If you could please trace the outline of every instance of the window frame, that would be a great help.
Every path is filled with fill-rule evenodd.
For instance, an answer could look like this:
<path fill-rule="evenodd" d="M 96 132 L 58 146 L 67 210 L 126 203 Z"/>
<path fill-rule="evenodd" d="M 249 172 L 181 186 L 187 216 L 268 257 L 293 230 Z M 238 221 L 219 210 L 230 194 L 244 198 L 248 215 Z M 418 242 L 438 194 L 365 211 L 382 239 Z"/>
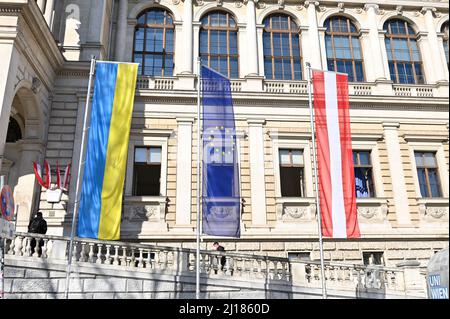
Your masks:
<path fill-rule="evenodd" d="M 269 78 L 265 68 L 264 76 L 265 76 L 267 80 L 299 81 L 304 79 L 303 55 L 302 48 L 302 35 L 298 24 L 295 18 L 288 14 L 282 13 L 277 12 L 269 15 L 264 18 L 262 24 L 264 25 L 262 33 L 262 58 L 264 66 L 266 62 L 266 58 L 270 58 L 272 67 L 271 73 L 273 77 Z M 289 56 L 282 56 L 284 55 L 277 56 L 273 55 L 274 51 L 274 41 L 273 37 L 274 33 L 285 33 L 289 35 L 289 50 L 290 54 L 289 57 L 291 72 L 291 79 L 284 79 L 284 72 L 282 72 L 282 78 L 276 78 L 275 65 L 276 60 L 283 60 Z M 293 50 L 293 34 L 297 34 L 299 43 L 298 42 L 299 54 L 298 58 L 300 66 L 301 75 L 300 79 L 295 79 L 295 58 Z M 288 23 L 289 29 L 273 29 L 272 27 L 273 17 L 282 15 L 288 18 Z M 270 34 L 270 39 L 271 55 L 267 57 L 264 53 L 264 34 Z M 270 19 L 270 25 L 268 29 L 265 25 L 266 19 Z M 290 29 L 292 22 L 297 28 L 297 30 Z"/>
<path fill-rule="evenodd" d="M 357 197 L 356 186 L 355 189 L 355 194 L 356 198 L 377 198 L 376 188 L 375 185 L 374 170 L 372 158 L 372 154 L 371 150 L 363 149 L 352 149 L 352 154 L 354 158 L 354 156 L 355 151 L 357 154 L 357 162 L 359 163 L 354 163 L 354 168 L 370 168 L 371 180 L 371 185 L 366 185 L 368 189 L 369 191 L 369 196 L 367 197 Z M 360 159 L 360 154 L 361 152 L 365 152 L 369 153 L 369 163 L 368 165 L 364 164 L 360 164 L 361 160 Z M 356 181 L 356 175 L 355 177 L 355 183 Z M 366 184 L 369 182 L 367 180 Z"/>
<path fill-rule="evenodd" d="M 144 132 L 140 130 L 132 130 L 131 131 L 128 149 L 127 169 L 125 183 L 125 196 L 134 197 L 133 193 L 134 173 L 134 157 L 135 155 L 134 150 L 138 147 L 161 147 L 161 164 L 160 187 L 160 196 L 138 196 L 136 197 L 153 198 L 158 198 L 162 196 L 167 196 L 167 183 L 168 161 L 168 141 L 173 131 L 171 130 L 150 130 L 146 129 Z"/>
<path fill-rule="evenodd" d="M 362 257 L 362 261 L 363 265 L 368 266 L 386 266 L 386 260 L 385 253 L 384 251 L 376 250 L 372 250 L 368 251 L 362 251 L 361 253 Z M 381 254 L 381 264 L 365 264 L 365 254 Z M 370 259 L 370 255 L 368 258 Z"/>
<path fill-rule="evenodd" d="M 445 156 L 445 152 L 443 143 L 429 138 L 427 137 L 411 135 L 412 136 L 406 135 L 405 139 L 410 147 L 410 161 L 414 176 L 415 191 L 418 199 L 423 199 L 427 200 L 436 199 L 444 199 L 449 197 L 449 190 L 448 171 Z M 435 152 L 436 160 L 438 168 L 438 174 L 440 185 L 441 197 L 424 197 L 421 195 L 420 186 L 415 159 L 415 152 Z"/>
<path fill-rule="evenodd" d="M 232 74 L 231 61 L 232 58 L 236 58 L 237 62 L 236 78 L 239 78 L 240 71 L 239 36 L 239 29 L 236 17 L 231 13 L 225 10 L 214 10 L 208 12 L 202 16 L 199 20 L 200 23 L 198 37 L 198 55 L 201 59 L 201 63 L 211 68 L 211 57 L 216 57 L 220 59 L 226 58 L 227 62 L 227 75 L 215 70 L 223 75 L 224 75 L 228 78 L 232 79 L 231 74 Z M 210 45 L 211 41 L 211 31 L 225 31 L 227 39 L 227 54 L 216 53 L 218 54 L 212 54 Z M 227 22 L 227 26 L 211 26 L 211 16 L 216 13 L 221 13 L 226 15 Z M 236 32 L 236 54 L 230 54 L 230 32 Z M 201 53 L 201 47 L 202 43 L 201 40 L 202 32 L 207 31 L 207 53 Z M 208 24 L 203 24 L 202 20 L 208 17 Z M 230 26 L 230 17 L 234 22 L 235 26 L 233 27 Z M 207 59 L 207 64 L 204 63 L 204 57 L 208 58 Z"/>
<path fill-rule="evenodd" d="M 288 151 L 289 155 L 289 164 L 282 164 L 280 160 L 279 166 L 280 178 L 279 182 L 280 184 L 281 197 L 297 197 L 304 198 L 306 197 L 305 174 L 305 165 L 304 150 L 300 148 L 279 148 L 278 151 L 279 157 L 282 150 L 284 151 Z M 283 187 L 282 189 L 281 170 L 282 167 L 295 168 L 301 169 L 300 170 L 300 191 L 301 195 L 297 196 L 283 196 L 282 193 Z M 295 151 L 300 151 L 303 158 L 303 165 L 299 164 L 294 164 L 293 161 L 293 152 Z"/>
<path fill-rule="evenodd" d="M 288 197 L 282 197 L 281 192 L 280 173 L 279 150 L 289 148 L 303 150 L 304 164 L 304 177 L 305 197 L 298 197 L 301 201 L 314 198 L 314 192 L 311 150 L 311 138 L 309 134 L 293 133 L 270 132 L 269 134 L 272 140 L 272 147 L 275 183 L 275 194 L 277 199 L 285 199 Z"/>
<path fill-rule="evenodd" d="M 145 75 L 145 55 L 160 55 L 162 59 L 161 77 L 169 77 L 173 76 L 175 68 L 175 52 L 176 36 L 174 20 L 174 16 L 168 9 L 160 7 L 153 7 L 139 13 L 136 19 L 138 21 L 141 16 L 145 15 L 145 21 L 147 21 L 147 14 L 152 11 L 165 11 L 164 24 L 140 24 L 137 22 L 134 28 L 133 39 L 133 48 L 132 61 L 135 62 L 135 57 L 138 53 L 142 55 L 141 70 L 140 74 L 138 71 L 138 76 L 146 76 L 155 77 L 155 75 Z M 147 29 L 163 29 L 163 43 L 162 48 L 163 48 L 161 53 L 158 52 L 146 51 Z M 173 30 L 173 52 L 171 52 L 173 64 L 172 70 L 172 74 L 166 76 L 165 63 L 167 54 L 166 49 L 166 32 L 167 28 Z M 143 51 L 136 51 L 136 36 L 137 30 L 142 28 L 144 29 Z M 167 15 L 172 18 L 172 24 L 165 24 Z"/>
<path fill-rule="evenodd" d="M 133 156 L 133 167 L 132 188 L 132 195 L 135 196 L 161 196 L 161 182 L 162 160 L 162 147 L 158 146 L 141 146 L 137 145 L 139 146 L 135 146 Z M 141 166 L 159 166 L 160 168 L 160 178 L 159 185 L 160 183 L 159 191 L 157 195 L 136 195 L 136 187 L 137 189 L 136 180 L 136 165 Z M 149 161 L 151 152 L 149 151 L 152 149 L 160 149 L 161 153 L 161 161 L 157 163 L 155 162 L 151 162 Z M 136 162 L 136 150 L 138 149 L 146 149 L 146 156 L 147 160 L 144 164 L 144 162 Z"/>
<path fill-rule="evenodd" d="M 443 189 L 441 181 L 439 166 L 438 160 L 437 157 L 437 152 L 433 151 L 426 151 L 414 150 L 414 161 L 416 168 L 416 175 L 418 180 L 419 186 L 419 193 L 422 198 L 442 198 L 443 196 Z M 422 154 L 422 158 L 425 159 L 424 155 L 427 154 L 433 154 L 436 165 L 432 167 L 433 166 L 426 166 L 425 164 L 422 166 L 418 166 L 416 162 L 416 155 L 417 153 Z M 439 196 L 433 196 L 431 188 L 431 186 L 429 178 L 429 171 L 430 169 L 434 169 L 436 170 L 436 174 L 438 186 Z M 420 182 L 419 178 L 418 169 L 424 169 L 425 173 L 426 181 L 426 186 L 428 194 L 427 195 L 429 196 L 424 196 L 421 191 L 420 186 Z"/>
<path fill-rule="evenodd" d="M 344 16 L 338 15 L 333 16 L 329 17 L 325 20 L 324 25 L 330 20 L 331 31 L 326 27 L 324 39 L 325 43 L 325 55 L 326 53 L 326 45 L 327 37 L 331 37 L 332 48 L 334 57 L 332 59 L 326 55 L 327 66 L 328 66 L 329 60 L 333 60 L 334 67 L 334 71 L 338 72 L 337 71 L 337 61 L 343 61 L 345 62 L 352 61 L 353 77 L 356 81 L 350 81 L 353 82 L 366 82 L 366 74 L 364 62 L 364 54 L 362 46 L 361 37 L 361 33 L 358 29 L 355 23 L 349 18 Z M 346 59 L 337 58 L 335 42 L 334 36 L 344 36 L 348 37 L 350 46 L 351 59 L 345 58 Z M 333 26 L 331 20 L 337 17 L 346 19 L 347 29 L 350 31 L 344 32 L 337 31 L 333 31 Z M 359 43 L 359 47 L 361 55 L 361 59 L 356 59 L 354 53 L 353 42 L 353 38 L 357 39 Z M 358 81 L 357 77 L 356 66 L 356 62 L 360 62 L 362 67 L 362 80 Z M 351 32 L 351 25 L 356 29 L 356 32 Z"/>
<path fill-rule="evenodd" d="M 384 22 L 383 29 L 385 33 L 385 48 L 387 52 L 391 51 L 392 60 L 390 59 L 388 53 L 388 66 L 392 61 L 395 71 L 395 75 L 390 72 L 391 80 L 396 84 L 417 85 L 426 83 L 426 80 L 424 71 L 422 54 L 418 42 L 418 38 L 417 33 L 413 34 L 409 34 L 409 29 L 414 31 L 412 25 L 408 21 L 401 19 L 395 18 L 391 18 Z M 406 39 L 410 59 L 408 61 L 404 60 L 396 60 L 396 53 L 395 48 L 393 45 L 394 39 Z M 411 65 L 413 71 L 414 79 L 414 83 L 404 83 L 400 82 L 399 78 L 399 72 L 398 68 L 400 64 L 406 65 L 407 64 Z M 391 30 L 391 26 L 390 22 L 394 22 L 395 21 L 400 21 L 404 23 L 405 29 L 405 34 L 393 34 Z M 417 48 L 419 56 L 419 61 L 413 61 L 413 52 L 411 42 L 415 41 Z M 415 64 L 420 64 L 420 71 L 422 75 L 422 81 L 419 82 Z M 389 47 L 386 44 L 387 38 L 391 43 Z"/>

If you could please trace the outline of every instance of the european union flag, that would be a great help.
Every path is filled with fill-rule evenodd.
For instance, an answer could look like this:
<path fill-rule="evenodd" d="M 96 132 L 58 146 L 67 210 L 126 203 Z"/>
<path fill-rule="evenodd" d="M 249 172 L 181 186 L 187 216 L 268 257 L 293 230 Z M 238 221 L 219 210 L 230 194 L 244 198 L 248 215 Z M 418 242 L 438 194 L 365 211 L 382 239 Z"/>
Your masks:
<path fill-rule="evenodd" d="M 203 233 L 216 236 L 240 237 L 240 206 L 239 173 L 235 124 L 230 82 L 226 77 L 202 65 L 201 70 L 202 88 L 203 122 L 203 166 L 202 211 Z"/>

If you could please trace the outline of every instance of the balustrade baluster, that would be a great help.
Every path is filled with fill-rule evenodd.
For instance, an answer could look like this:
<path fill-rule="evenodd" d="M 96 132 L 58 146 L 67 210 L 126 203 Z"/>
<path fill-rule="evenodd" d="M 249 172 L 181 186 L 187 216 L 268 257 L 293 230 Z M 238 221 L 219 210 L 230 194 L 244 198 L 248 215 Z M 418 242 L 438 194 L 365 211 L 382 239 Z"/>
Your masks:
<path fill-rule="evenodd" d="M 136 266 L 135 250 L 135 248 L 131 247 L 131 251 L 130 262 L 129 266 L 133 268 L 137 267 Z"/>
<path fill-rule="evenodd" d="M 88 243 L 84 242 L 81 242 L 80 255 L 79 261 L 82 262 L 86 262 L 88 261 L 86 251 L 86 244 Z"/>
<path fill-rule="evenodd" d="M 114 247 L 115 252 L 113 260 L 113 265 L 118 265 L 120 264 L 119 259 L 119 247 L 120 246 L 116 245 Z"/>
<path fill-rule="evenodd" d="M 78 243 L 77 241 L 73 241 L 73 243 L 72 256 L 70 258 L 72 258 L 72 262 L 76 262 L 77 260 L 76 256 L 77 254 L 77 247 Z M 67 257 L 69 258 L 69 256 Z"/>
<path fill-rule="evenodd" d="M 127 267 L 127 258 L 126 247 L 122 246 L 122 255 L 120 260 L 121 262 L 121 266 L 123 267 Z"/>
<path fill-rule="evenodd" d="M 32 248 L 34 247 L 29 247 L 31 248 L 32 255 L 31 256 L 35 258 L 37 258 L 39 257 L 39 253 L 41 249 L 40 248 L 40 238 L 33 237 L 32 240 L 34 240 L 35 245 L 34 248 L 34 252 L 32 252 Z M 30 245 L 31 246 L 31 242 Z"/>
<path fill-rule="evenodd" d="M 87 245 L 89 245 L 88 262 L 93 263 L 94 261 L 94 243 L 90 243 Z"/>
<path fill-rule="evenodd" d="M 138 268 L 142 268 L 144 267 L 143 260 L 143 248 L 139 248 L 139 253 L 138 264 Z"/>
<path fill-rule="evenodd" d="M 47 254 L 48 248 L 48 244 L 49 240 L 47 239 L 42 239 L 44 240 L 44 244 L 42 248 L 41 254 L 41 258 L 44 259 L 45 259 L 49 256 Z"/>
<path fill-rule="evenodd" d="M 158 251 L 155 251 L 155 269 L 159 269 L 161 268 L 160 261 L 160 251 L 156 250 Z"/>
<path fill-rule="evenodd" d="M 111 263 L 111 258 L 110 251 L 111 245 L 106 245 L 106 250 L 105 259 L 104 263 L 108 265 L 112 264 Z"/>
<path fill-rule="evenodd" d="M 22 256 L 22 249 L 23 241 L 23 237 L 19 236 L 18 239 L 17 244 L 15 248 L 15 255 L 20 256 Z"/>
<path fill-rule="evenodd" d="M 97 253 L 97 257 L 96 264 L 102 264 L 102 252 L 103 244 L 97 244 L 97 249 L 98 249 Z"/>
<path fill-rule="evenodd" d="M 146 268 L 150 269 L 154 268 L 153 267 L 151 259 L 151 251 L 149 250 L 147 250 L 146 266 Z"/>
<path fill-rule="evenodd" d="M 26 256 L 31 256 L 31 239 L 29 237 L 25 237 L 24 240 L 25 244 L 22 246 L 24 246 L 23 251 L 23 255 Z"/>
<path fill-rule="evenodd" d="M 11 241 L 8 252 L 8 255 L 14 255 L 15 253 L 15 243 L 16 237 L 13 237 L 13 239 Z"/>

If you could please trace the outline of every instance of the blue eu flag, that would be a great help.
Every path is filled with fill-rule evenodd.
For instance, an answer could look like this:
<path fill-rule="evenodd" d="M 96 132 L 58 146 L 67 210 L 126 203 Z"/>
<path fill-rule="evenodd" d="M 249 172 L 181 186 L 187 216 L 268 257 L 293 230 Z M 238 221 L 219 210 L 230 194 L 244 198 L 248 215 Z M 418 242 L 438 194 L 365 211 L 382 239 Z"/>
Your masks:
<path fill-rule="evenodd" d="M 203 233 L 208 235 L 232 237 L 240 237 L 240 203 L 239 180 L 239 170 L 237 152 L 236 133 L 230 83 L 228 79 L 210 68 L 201 66 L 202 90 L 203 120 L 203 168 L 202 211 Z"/>

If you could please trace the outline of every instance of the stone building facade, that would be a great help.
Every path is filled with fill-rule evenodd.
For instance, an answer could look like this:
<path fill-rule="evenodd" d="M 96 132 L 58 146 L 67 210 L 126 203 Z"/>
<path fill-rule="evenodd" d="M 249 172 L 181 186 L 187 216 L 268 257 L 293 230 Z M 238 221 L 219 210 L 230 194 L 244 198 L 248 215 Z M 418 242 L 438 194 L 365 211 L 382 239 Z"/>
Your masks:
<path fill-rule="evenodd" d="M 364 182 L 368 189 L 356 200 L 362 237 L 357 240 L 324 240 L 325 259 L 350 263 L 382 263 L 388 266 L 407 260 L 419 260 L 423 267 L 436 251 L 448 246 L 449 150 L 448 83 L 448 1 L 366 1 L 230 0 L 38 0 L 0 0 L 0 172 L 13 188 L 18 206 L 17 230 L 25 232 L 32 212 L 42 210 L 51 235 L 68 235 L 71 223 L 91 55 L 102 60 L 141 62 L 135 99 L 125 185 L 121 240 L 195 248 L 197 127 L 196 120 L 196 62 L 198 56 L 231 78 L 239 147 L 242 206 L 241 239 L 219 238 L 228 251 L 319 259 L 319 254 L 305 62 L 310 62 L 313 68 L 345 70 L 353 76 L 349 86 L 352 138 L 358 169 L 370 175 Z M 70 187 L 60 203 L 50 203 L 34 176 L 32 162 L 45 160 L 53 167 L 73 164 Z M 147 173 L 157 191 L 150 194 L 141 191 L 136 174 L 139 165 Z M 286 172 L 300 172 L 301 188 L 289 189 Z M 137 150 L 156 154 L 156 162 L 137 162 Z M 214 237 L 204 236 L 202 247 L 210 249 Z M 286 163 L 286 153 L 292 162 Z"/>

